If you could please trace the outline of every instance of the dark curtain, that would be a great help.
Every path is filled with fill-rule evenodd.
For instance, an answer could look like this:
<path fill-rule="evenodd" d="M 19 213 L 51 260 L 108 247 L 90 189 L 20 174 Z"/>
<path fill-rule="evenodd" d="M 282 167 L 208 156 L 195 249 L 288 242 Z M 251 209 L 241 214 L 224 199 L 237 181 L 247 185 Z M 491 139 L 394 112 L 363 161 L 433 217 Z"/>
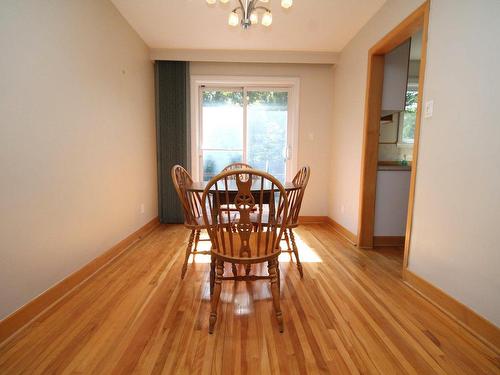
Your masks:
<path fill-rule="evenodd" d="M 170 170 L 176 164 L 180 164 L 189 171 L 189 63 L 176 61 L 155 61 L 155 70 L 156 112 L 157 146 L 158 176 L 158 210 L 160 223 L 183 223 L 182 208 L 171 179 Z"/>

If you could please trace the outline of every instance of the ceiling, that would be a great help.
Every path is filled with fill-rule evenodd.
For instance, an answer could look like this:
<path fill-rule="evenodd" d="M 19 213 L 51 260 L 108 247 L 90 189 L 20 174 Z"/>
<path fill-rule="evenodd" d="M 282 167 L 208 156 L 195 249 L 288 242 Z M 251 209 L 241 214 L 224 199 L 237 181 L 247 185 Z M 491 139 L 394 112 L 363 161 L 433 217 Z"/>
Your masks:
<path fill-rule="evenodd" d="M 295 0 L 292 8 L 286 10 L 280 7 L 280 0 L 271 0 L 268 4 L 273 14 L 273 24 L 268 28 L 256 24 L 246 31 L 239 27 L 231 27 L 227 25 L 228 14 L 238 1 L 232 0 L 227 4 L 208 5 L 205 0 L 111 0 L 125 18 L 151 48 L 164 49 L 199 49 L 299 51 L 322 51 L 339 52 L 383 4 L 386 0 Z"/>

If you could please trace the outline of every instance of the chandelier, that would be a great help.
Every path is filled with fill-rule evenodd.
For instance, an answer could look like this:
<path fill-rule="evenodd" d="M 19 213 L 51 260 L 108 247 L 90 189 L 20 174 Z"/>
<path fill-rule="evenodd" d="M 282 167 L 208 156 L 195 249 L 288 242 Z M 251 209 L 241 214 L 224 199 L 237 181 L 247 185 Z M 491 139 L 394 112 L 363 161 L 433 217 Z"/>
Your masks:
<path fill-rule="evenodd" d="M 228 20 L 228 24 L 231 26 L 236 26 L 239 24 L 245 29 L 249 28 L 251 25 L 259 23 L 259 14 L 261 14 L 260 22 L 263 26 L 267 27 L 272 24 L 272 14 L 269 8 L 262 4 L 269 3 L 270 0 L 237 0 L 238 6 L 233 9 L 229 15 Z M 293 0 L 281 0 L 281 6 L 286 9 L 290 8 L 293 4 Z M 206 0 L 207 3 L 211 5 L 215 4 L 218 0 Z M 219 0 L 223 4 L 227 3 L 231 0 Z"/>

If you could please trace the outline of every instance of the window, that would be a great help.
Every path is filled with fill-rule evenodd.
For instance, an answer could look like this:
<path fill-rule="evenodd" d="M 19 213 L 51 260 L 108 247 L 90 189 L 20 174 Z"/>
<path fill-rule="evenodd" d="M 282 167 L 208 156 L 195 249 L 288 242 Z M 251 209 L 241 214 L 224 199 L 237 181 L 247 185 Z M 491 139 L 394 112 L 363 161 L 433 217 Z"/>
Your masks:
<path fill-rule="evenodd" d="M 414 135 L 416 120 L 417 105 L 418 95 L 418 91 L 406 91 L 405 111 L 401 112 L 400 123 L 401 124 L 399 132 L 398 140 L 398 144 L 403 146 L 408 145 L 413 145 L 414 141 Z"/>
<path fill-rule="evenodd" d="M 193 104 L 192 149 L 192 173 L 201 180 L 207 181 L 220 172 L 226 165 L 236 162 L 245 162 L 258 169 L 269 172 L 283 182 L 291 178 L 296 166 L 296 128 L 295 124 L 297 103 L 294 101 L 297 81 L 269 81 L 266 85 L 263 78 L 255 82 L 240 82 L 241 86 L 234 85 L 231 78 L 222 78 L 215 82 L 211 80 L 192 77 Z"/>

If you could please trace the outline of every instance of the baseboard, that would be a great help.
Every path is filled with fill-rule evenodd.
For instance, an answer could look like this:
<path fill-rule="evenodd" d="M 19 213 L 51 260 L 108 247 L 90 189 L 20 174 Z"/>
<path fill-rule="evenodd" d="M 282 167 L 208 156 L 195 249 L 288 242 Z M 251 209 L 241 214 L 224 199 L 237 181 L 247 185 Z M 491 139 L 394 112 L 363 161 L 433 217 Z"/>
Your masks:
<path fill-rule="evenodd" d="M 314 224 L 323 223 L 327 222 L 328 217 L 326 216 L 299 216 L 299 223 L 302 224 Z"/>
<path fill-rule="evenodd" d="M 326 222 L 338 233 L 346 239 L 353 245 L 357 245 L 357 236 L 346 228 L 328 216 Z"/>
<path fill-rule="evenodd" d="M 144 237 L 160 224 L 157 217 L 145 225 L 81 268 L 50 288 L 46 291 L 14 312 L 12 314 L 0 321 L 0 344 L 13 335 L 65 295 L 77 286 L 86 280 L 104 266 L 128 248 L 131 244 Z"/>
<path fill-rule="evenodd" d="M 479 339 L 497 352 L 500 352 L 500 329 L 494 324 L 490 322 L 472 310 L 443 291 L 406 268 L 403 273 L 403 279 L 407 284 L 432 303 L 448 315 L 473 334 Z"/>
<path fill-rule="evenodd" d="M 376 247 L 400 247 L 404 246 L 405 242 L 405 236 L 374 236 L 373 239 L 373 246 Z"/>

